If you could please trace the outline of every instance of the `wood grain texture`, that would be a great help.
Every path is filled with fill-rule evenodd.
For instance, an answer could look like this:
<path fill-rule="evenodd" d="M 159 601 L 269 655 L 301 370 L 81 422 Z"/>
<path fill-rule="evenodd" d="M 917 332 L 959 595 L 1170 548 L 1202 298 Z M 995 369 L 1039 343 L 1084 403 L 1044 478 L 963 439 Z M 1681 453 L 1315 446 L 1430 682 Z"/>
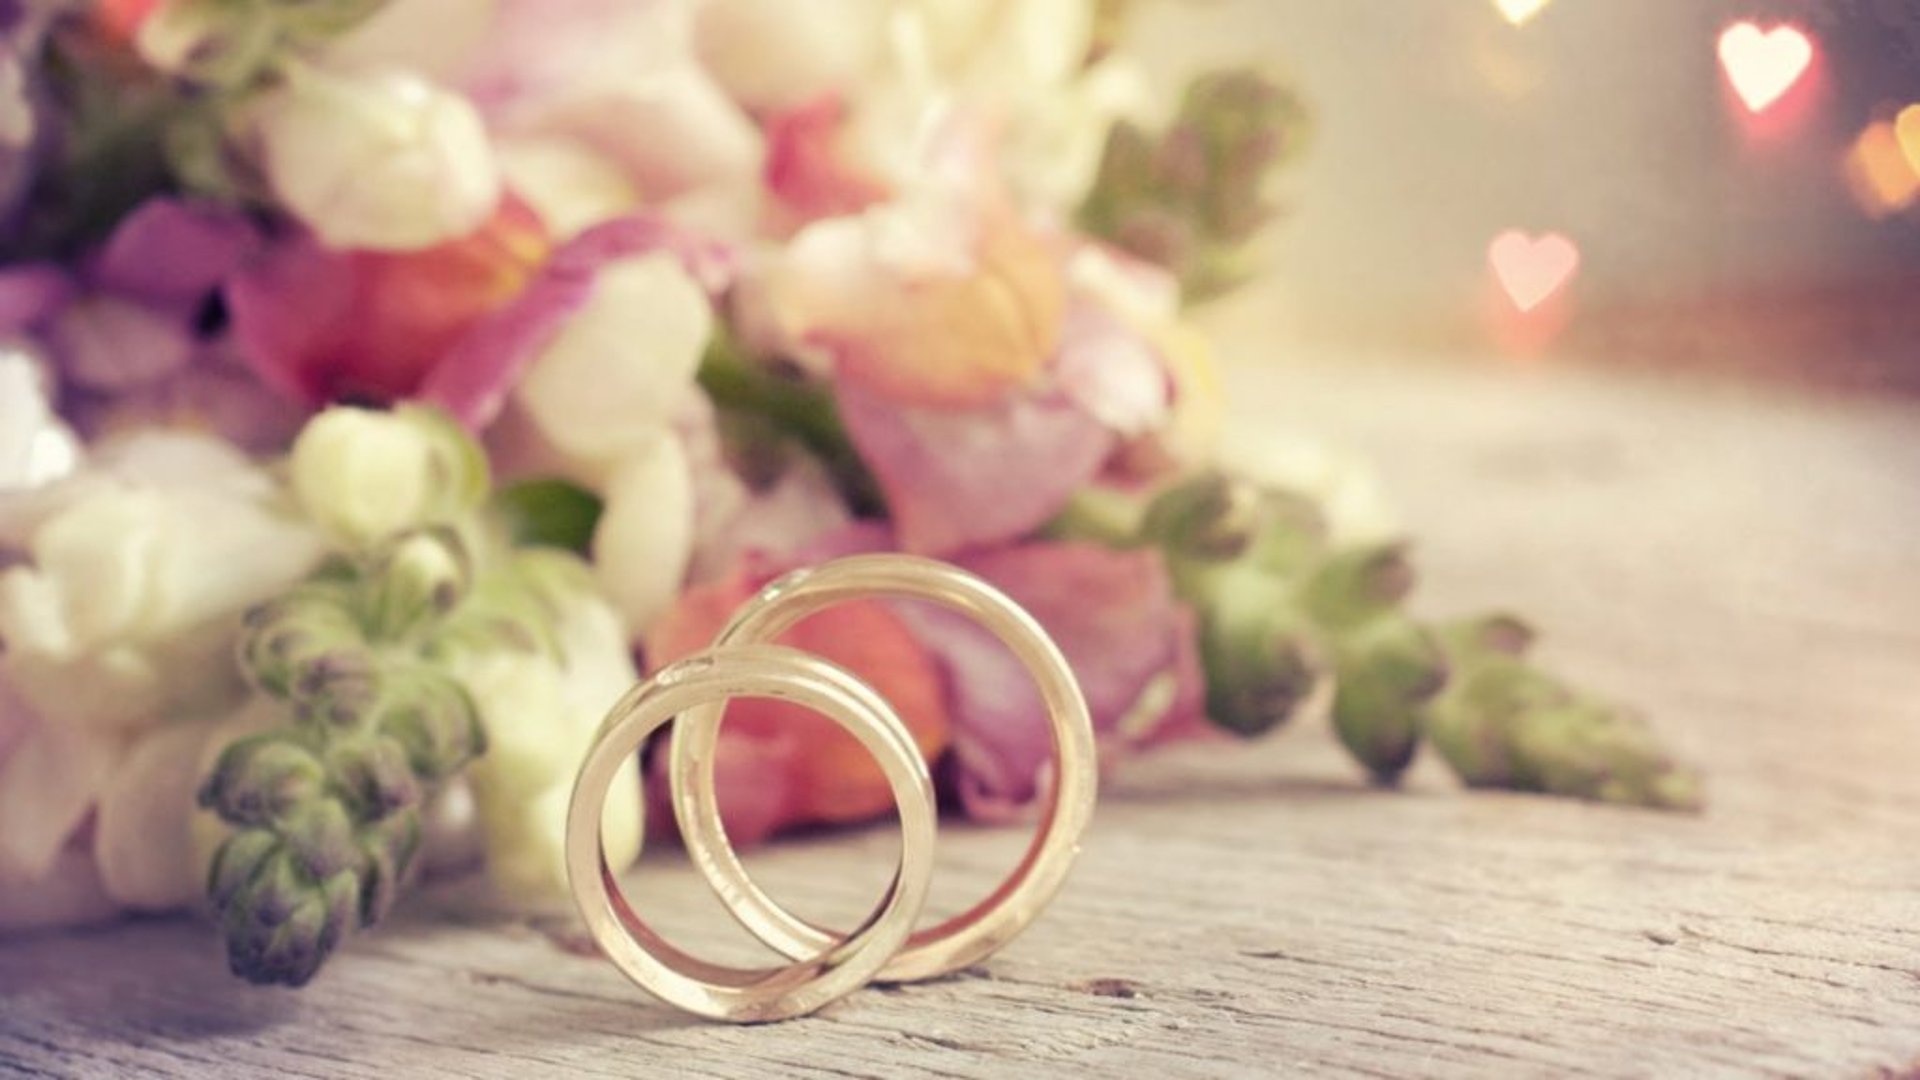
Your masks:
<path fill-rule="evenodd" d="M 1915 1076 L 1920 1053 L 1920 407 L 1794 400 L 1545 371 L 1471 375 L 1365 365 L 1238 373 L 1232 385 L 1236 422 L 1332 434 L 1375 460 L 1419 542 L 1430 612 L 1516 605 L 1547 629 L 1546 650 L 1564 669 L 1646 705 L 1672 740 L 1710 771 L 1712 807 L 1694 819 L 1458 790 L 1428 761 L 1401 794 L 1368 790 L 1318 725 L 1253 745 L 1195 746 L 1127 767 L 1109 787 L 1077 874 L 1046 919 L 985 966 L 936 984 L 865 991 L 811 1019 L 757 1029 L 700 1024 L 652 1003 L 584 949 L 563 918 L 493 915 L 470 883 L 437 889 L 386 930 L 360 939 L 303 993 L 250 990 L 225 976 L 206 927 L 177 919 L 0 943 L 0 1074 L 387 1077 L 671 1076 L 713 1077 L 1378 1075 L 1383 1076 Z M 894 838 L 877 828 L 780 844 L 749 859 L 755 873 L 808 914 L 848 920 L 877 897 Z M 721 919 L 678 855 L 655 852 L 632 884 L 641 906 L 675 933 L 719 940 Z M 985 889 L 1023 845 L 1019 832 L 955 827 L 944 834 L 935 904 L 956 907 Z"/>

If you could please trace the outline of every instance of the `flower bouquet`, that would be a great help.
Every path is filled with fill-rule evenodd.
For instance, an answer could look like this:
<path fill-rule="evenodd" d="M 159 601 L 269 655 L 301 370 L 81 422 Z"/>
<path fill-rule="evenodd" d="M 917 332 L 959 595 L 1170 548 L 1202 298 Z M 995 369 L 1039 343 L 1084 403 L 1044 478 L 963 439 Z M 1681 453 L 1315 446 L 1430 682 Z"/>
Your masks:
<path fill-rule="evenodd" d="M 1286 89 L 1254 71 L 1208 72 L 1175 96 L 1156 95 L 1121 45 L 1123 4 L 1077 0 L 390 0 L 23 0 L 0 11 L 0 930 L 72 924 L 132 911 L 207 910 L 223 931 L 233 971 L 253 981 L 303 984 L 350 933 L 376 923 L 419 876 L 480 866 L 508 898 L 559 891 L 569 785 L 603 713 L 637 677 L 704 644 L 734 605 L 782 571 L 842 553 L 899 550 L 957 561 L 1034 612 L 1076 670 L 1107 758 L 1206 733 L 1260 734 L 1303 712 L 1326 717 L 1367 774 L 1391 784 L 1425 741 L 1468 783 L 1663 807 L 1693 806 L 1698 786 L 1630 712 L 1566 685 L 1528 660 L 1529 628 L 1503 614 L 1433 624 L 1403 609 L 1413 578 L 1405 544 L 1338 499 L 1233 471 L 1212 449 L 1222 403 L 1188 308 L 1245 276 L 1245 244 L 1271 216 L 1266 180 L 1300 144 L 1303 113 Z M 991 821 L 1019 817 L 1046 782 L 1042 706 L 1010 656 L 970 626 L 918 607 L 863 601 L 796 628 L 797 643 L 855 671 L 895 703 L 956 812 Z M 745 843 L 797 826 L 858 822 L 892 807 L 884 779 L 849 736 L 788 704 L 748 700 L 732 707 L 717 759 L 728 834 Z M 642 842 L 644 755 L 606 809 L 608 857 L 630 861 Z"/>

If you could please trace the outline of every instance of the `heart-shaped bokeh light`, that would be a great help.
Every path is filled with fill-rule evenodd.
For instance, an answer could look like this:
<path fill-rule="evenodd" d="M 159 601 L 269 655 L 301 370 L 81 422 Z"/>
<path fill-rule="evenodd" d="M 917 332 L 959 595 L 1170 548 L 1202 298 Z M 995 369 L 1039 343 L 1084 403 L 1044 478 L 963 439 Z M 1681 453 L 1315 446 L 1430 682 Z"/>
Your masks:
<path fill-rule="evenodd" d="M 1732 23 L 1721 35 L 1718 42 L 1718 56 L 1730 84 L 1751 112 L 1760 113 L 1782 97 L 1804 74 L 1813 56 L 1812 42 L 1805 32 L 1791 25 L 1781 24 L 1764 31 L 1752 21 Z"/>
<path fill-rule="evenodd" d="M 1519 26 L 1527 22 L 1547 6 L 1550 0 L 1494 0 L 1495 6 L 1509 23 L 1515 26 Z"/>
<path fill-rule="evenodd" d="M 1559 233 L 1548 233 L 1535 237 L 1516 229 L 1502 232 L 1492 240 L 1487 253 L 1488 262 L 1503 289 L 1520 312 L 1531 311 L 1563 288 L 1576 271 L 1580 260 L 1578 248 L 1568 237 Z"/>

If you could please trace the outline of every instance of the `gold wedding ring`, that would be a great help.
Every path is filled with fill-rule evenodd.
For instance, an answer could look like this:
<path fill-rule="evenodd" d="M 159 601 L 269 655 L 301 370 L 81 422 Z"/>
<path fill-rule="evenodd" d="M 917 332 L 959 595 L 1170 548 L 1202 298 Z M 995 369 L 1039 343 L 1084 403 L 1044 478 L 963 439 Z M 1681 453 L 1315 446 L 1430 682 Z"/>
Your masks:
<path fill-rule="evenodd" d="M 738 611 L 707 652 L 669 666 L 625 696 L 613 709 L 584 764 L 569 807 L 567 865 L 577 903 L 594 939 L 624 973 L 663 1000 L 703 1016 L 739 1021 L 777 1020 L 808 1013 L 870 981 L 903 982 L 938 976 L 979 961 L 1016 936 L 1041 912 L 1063 884 L 1093 810 L 1097 785 L 1095 746 L 1086 703 L 1062 655 L 1033 618 L 1003 593 L 955 566 L 912 556 L 888 554 L 850 557 L 788 575 L 769 585 Z M 999 887 L 963 914 L 913 933 L 930 881 L 936 819 L 929 778 L 912 737 L 889 704 L 865 682 L 825 660 L 768 642 L 810 615 L 836 603 L 875 598 L 921 600 L 967 615 L 1005 644 L 1034 678 L 1048 712 L 1054 756 L 1038 831 L 1020 864 Z M 848 729 L 874 754 L 893 790 L 902 828 L 901 860 L 893 882 L 872 914 L 848 935 L 814 926 L 780 907 L 747 875 L 720 822 L 713 761 L 725 702 L 742 696 L 785 699 L 822 713 Z M 650 734 L 677 716 L 667 751 L 674 812 L 693 862 L 738 922 L 794 964 L 760 971 L 724 968 L 699 960 L 662 941 L 627 905 L 604 858 L 600 837 L 601 812 L 614 777 Z"/>

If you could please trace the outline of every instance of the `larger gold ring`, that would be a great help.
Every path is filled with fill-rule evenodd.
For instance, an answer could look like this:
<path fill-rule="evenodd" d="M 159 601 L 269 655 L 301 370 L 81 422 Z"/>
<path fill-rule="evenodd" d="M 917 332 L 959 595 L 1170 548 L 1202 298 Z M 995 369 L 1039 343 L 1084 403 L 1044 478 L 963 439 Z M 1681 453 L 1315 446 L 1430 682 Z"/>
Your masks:
<path fill-rule="evenodd" d="M 935 977 L 975 963 L 1017 936 L 1043 910 L 1064 883 L 1096 801 L 1097 769 L 1094 737 L 1086 702 L 1063 656 L 1038 623 L 1021 607 L 993 586 L 952 565 L 913 556 L 886 554 L 848 557 L 776 580 L 740 609 L 715 641 L 716 651 L 758 647 L 822 608 L 845 601 L 878 596 L 929 601 L 970 616 L 1012 650 L 1036 682 L 1049 715 L 1054 754 L 1052 784 L 1034 840 L 1017 868 L 997 889 L 964 913 L 912 935 L 901 952 L 879 970 L 878 979 L 897 983 Z M 725 835 L 714 787 L 713 759 L 723 706 L 708 703 L 690 711 L 676 726 L 670 754 L 674 812 L 688 848 L 699 853 L 698 866 L 744 927 L 769 946 L 795 960 L 819 954 L 841 940 L 841 934 L 810 924 L 784 909 L 751 880 Z"/>
<path fill-rule="evenodd" d="M 569 808 L 566 855 L 571 886 L 584 921 L 597 944 L 629 978 L 667 1002 L 706 1017 L 746 1022 L 779 1020 L 808 1013 L 870 981 L 906 942 L 926 897 L 931 877 L 936 818 L 931 779 L 915 743 L 888 703 L 861 680 L 825 660 L 781 646 L 757 644 L 700 654 L 671 665 L 625 696 L 611 711 L 578 776 Z M 743 696 L 792 701 L 834 719 L 858 738 L 880 762 L 897 802 L 902 836 L 899 866 L 880 906 L 851 936 L 819 937 L 819 947 L 792 956 L 798 963 L 777 969 L 738 969 L 704 962 L 666 943 L 630 908 L 606 860 L 600 832 L 603 808 L 615 776 L 652 733 L 677 715 L 702 707 L 717 714 L 727 699 Z M 711 786 L 713 738 L 678 756 Z M 726 844 L 703 846 L 690 840 L 689 849 L 705 871 L 715 858 L 739 865 Z M 671 740 L 678 751 L 683 733 L 676 729 Z"/>

